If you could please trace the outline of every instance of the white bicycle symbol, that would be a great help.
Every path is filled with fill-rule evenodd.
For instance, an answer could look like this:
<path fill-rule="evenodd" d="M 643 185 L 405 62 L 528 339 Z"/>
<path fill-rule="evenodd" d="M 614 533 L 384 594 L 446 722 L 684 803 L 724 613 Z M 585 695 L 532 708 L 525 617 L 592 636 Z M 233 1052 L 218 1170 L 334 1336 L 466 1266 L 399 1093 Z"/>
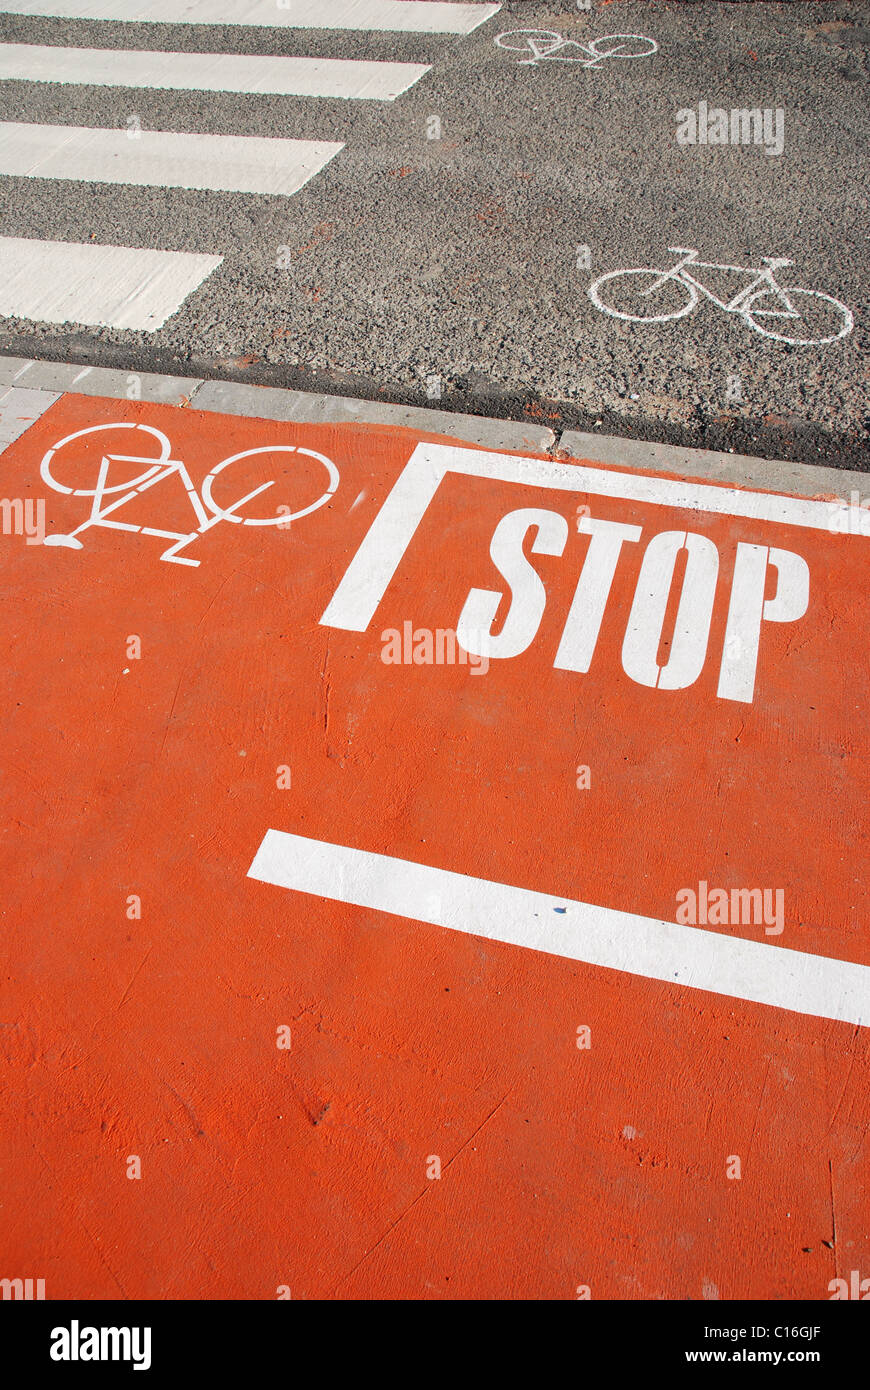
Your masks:
<path fill-rule="evenodd" d="M 117 422 L 88 427 L 66 436 L 45 453 L 39 469 L 43 481 L 55 491 L 72 496 L 92 498 L 89 516 L 70 533 L 46 535 L 44 545 L 82 549 L 81 534 L 92 528 L 116 529 L 173 540 L 160 559 L 189 566 L 198 566 L 200 561 L 179 555 L 180 550 L 221 521 L 250 526 L 287 525 L 319 509 L 334 495 L 341 477 L 333 461 L 318 452 L 297 446 L 275 444 L 243 451 L 221 460 L 205 478 L 199 493 L 182 461 L 171 458 L 171 441 L 157 428 L 137 422 Z M 318 461 L 327 471 L 327 488 L 309 505 L 295 512 L 285 507 L 269 517 L 242 516 L 238 510 L 274 485 L 274 480 L 259 484 L 226 508 L 213 500 L 212 490 L 215 479 L 233 464 L 262 454 L 297 454 Z M 133 499 L 173 476 L 181 481 L 198 526 L 185 533 L 108 518 Z M 110 430 L 133 431 L 130 440 L 134 451 L 104 453 L 102 447 L 85 466 L 79 456 L 76 468 L 89 467 L 91 482 L 96 467 L 96 487 L 71 486 L 55 477 L 52 471 L 60 452 L 81 438 Z M 143 465 L 141 473 L 131 479 L 109 485 L 109 465 Z M 159 458 L 145 452 L 152 439 L 158 441 Z M 104 498 L 120 494 L 117 499 L 104 506 Z"/>
<path fill-rule="evenodd" d="M 833 342 L 848 335 L 853 327 L 853 315 L 846 305 L 822 292 L 794 286 L 782 287 L 775 281 L 774 271 L 795 263 L 786 258 L 762 257 L 763 269 L 699 262 L 697 249 L 668 247 L 683 258 L 669 270 L 639 268 L 616 270 L 602 275 L 590 285 L 587 293 L 595 306 L 608 315 L 631 322 L 663 322 L 682 318 L 695 310 L 702 293 L 724 312 L 740 315 L 748 326 L 763 336 L 794 345 L 816 345 Z M 686 267 L 690 265 L 706 269 L 744 273 L 756 277 L 729 301 L 723 300 L 702 284 Z M 794 328 L 783 323 L 775 320 L 795 320 Z"/>
<path fill-rule="evenodd" d="M 554 31 L 523 29 L 502 33 L 494 40 L 495 44 L 510 51 L 528 52 L 531 56 L 520 59 L 519 65 L 534 65 L 543 60 L 576 63 L 586 68 L 598 68 L 605 59 L 614 57 L 625 58 L 638 58 L 650 56 L 659 49 L 654 39 L 634 34 L 605 35 L 585 42 L 565 38 Z"/>

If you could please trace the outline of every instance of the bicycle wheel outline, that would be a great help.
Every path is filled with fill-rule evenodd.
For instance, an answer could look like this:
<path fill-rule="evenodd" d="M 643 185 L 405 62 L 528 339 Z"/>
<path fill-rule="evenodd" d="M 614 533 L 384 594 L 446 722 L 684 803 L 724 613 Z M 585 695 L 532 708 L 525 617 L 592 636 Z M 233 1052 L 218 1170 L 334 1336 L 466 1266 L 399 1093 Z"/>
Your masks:
<path fill-rule="evenodd" d="M 847 336 L 854 326 L 854 317 L 851 310 L 840 301 L 824 292 L 811 290 L 798 286 L 781 287 L 777 285 L 776 290 L 787 296 L 798 295 L 807 295 L 824 300 L 836 307 L 843 317 L 845 326 L 836 334 L 821 338 L 797 338 L 773 331 L 756 322 L 752 316 L 752 305 L 760 297 L 774 292 L 768 287 L 763 288 L 753 293 L 739 311 L 747 325 L 762 336 L 797 346 L 823 345 L 837 341 Z"/>
<path fill-rule="evenodd" d="M 633 315 L 616 310 L 605 304 L 598 295 L 598 287 L 606 281 L 624 276 L 650 275 L 660 279 L 666 273 L 654 268 L 628 268 L 605 273 L 589 286 L 587 293 L 593 304 L 609 316 L 630 322 L 647 323 L 673 321 L 685 317 L 697 307 L 699 300 L 699 293 L 695 286 L 680 276 L 670 277 L 682 284 L 690 296 L 686 306 L 676 312 L 662 315 Z"/>
<path fill-rule="evenodd" d="M 563 36 L 554 31 L 549 31 L 530 29 L 520 29 L 513 31 L 505 31 L 494 39 L 495 45 L 501 47 L 506 51 L 513 52 L 531 51 L 534 62 L 548 55 L 545 53 L 537 55 L 529 40 L 536 38 L 553 41 L 550 47 L 550 51 L 564 42 Z M 514 45 L 502 43 L 502 39 L 514 37 L 524 35 L 524 42 L 519 45 Z"/>
<path fill-rule="evenodd" d="M 40 476 L 45 483 L 56 491 L 71 496 L 87 497 L 104 496 L 135 487 L 155 469 L 170 463 L 172 446 L 167 436 L 155 427 L 140 422 L 123 421 L 86 427 L 73 433 L 60 440 L 47 451 L 40 464 Z M 149 462 L 149 467 L 134 480 L 101 489 L 70 488 L 54 479 L 49 466 L 59 450 L 80 437 L 110 429 L 126 429 L 143 430 L 161 441 L 162 456 Z M 108 458 L 123 461 L 147 462 L 135 456 L 109 454 Z"/>
<path fill-rule="evenodd" d="M 280 445 L 269 445 L 246 450 L 225 459 L 215 466 L 203 481 L 200 492 L 201 498 L 216 518 L 226 520 L 238 524 L 260 526 L 287 524 L 310 514 L 328 502 L 335 493 L 340 481 L 339 470 L 333 462 L 324 455 L 300 446 Z M 266 518 L 243 518 L 221 508 L 215 503 L 211 493 L 212 482 L 227 466 L 243 458 L 265 453 L 280 453 L 302 454 L 315 459 L 325 466 L 331 485 L 309 506 L 297 512 Z M 273 486 L 274 480 L 265 486 Z"/>
<path fill-rule="evenodd" d="M 660 49 L 655 40 L 649 37 L 636 34 L 614 34 L 600 36 L 594 39 L 589 40 L 585 46 L 594 54 L 597 60 L 601 61 L 609 57 L 630 59 L 651 56 Z M 613 50 L 599 54 L 595 46 L 597 43 L 604 42 L 610 39 L 636 39 L 646 44 L 650 44 L 653 46 L 640 53 L 623 53 Z"/>

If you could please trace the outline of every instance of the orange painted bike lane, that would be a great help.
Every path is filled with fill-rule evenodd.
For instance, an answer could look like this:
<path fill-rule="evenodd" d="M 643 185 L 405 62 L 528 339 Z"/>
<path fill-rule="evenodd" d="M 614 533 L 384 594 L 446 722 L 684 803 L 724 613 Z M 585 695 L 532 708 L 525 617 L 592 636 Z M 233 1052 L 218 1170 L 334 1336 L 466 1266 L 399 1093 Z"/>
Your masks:
<path fill-rule="evenodd" d="M 3 938 L 2 1275 L 45 1278 L 48 1298 L 830 1299 L 832 1279 L 870 1278 L 867 1202 L 868 1065 L 865 583 L 868 536 L 831 529 L 832 506 L 558 459 L 498 454 L 394 428 L 268 422 L 140 403 L 64 396 L 2 454 L 4 496 L 44 500 L 46 545 L 4 536 Z"/>

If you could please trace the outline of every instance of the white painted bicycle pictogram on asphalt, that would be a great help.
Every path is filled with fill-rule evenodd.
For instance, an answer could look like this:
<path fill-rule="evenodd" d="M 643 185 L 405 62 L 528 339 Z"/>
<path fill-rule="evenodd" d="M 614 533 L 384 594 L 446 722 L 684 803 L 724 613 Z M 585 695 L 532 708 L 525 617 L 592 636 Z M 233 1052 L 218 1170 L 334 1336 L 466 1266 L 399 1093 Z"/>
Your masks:
<path fill-rule="evenodd" d="M 622 58 L 629 59 L 647 57 L 658 51 L 658 46 L 654 39 L 634 34 L 617 34 L 600 36 L 586 42 L 566 38 L 554 31 L 527 29 L 503 32 L 494 41 L 496 45 L 509 51 L 525 53 L 529 55 L 520 59 L 518 65 L 533 65 L 543 61 L 576 63 L 587 69 L 598 69 L 607 58 Z"/>
<path fill-rule="evenodd" d="M 324 455 L 301 446 L 272 444 L 242 451 L 220 461 L 204 479 L 198 491 L 183 461 L 171 457 L 172 447 L 167 436 L 155 427 L 137 422 L 122 421 L 88 427 L 74 432 L 50 447 L 40 463 L 42 481 L 58 493 L 91 499 L 90 510 L 84 521 L 71 532 L 46 535 L 44 545 L 82 549 L 81 535 L 93 528 L 113 529 L 168 539 L 173 542 L 160 556 L 162 560 L 195 567 L 200 561 L 178 554 L 181 550 L 220 522 L 259 527 L 279 525 L 285 527 L 327 504 L 338 487 L 340 476 L 336 465 Z M 284 505 L 268 516 L 243 515 L 241 509 L 275 485 L 273 478 L 250 489 L 228 506 L 220 506 L 213 498 L 213 482 L 233 466 L 256 456 L 291 454 L 314 460 L 326 470 L 326 488 L 308 505 L 295 511 Z M 172 477 L 180 482 L 197 525 L 186 532 L 118 520 L 119 509 Z M 93 451 L 78 451 L 74 466 L 68 447 L 88 436 L 97 436 L 107 431 L 129 431 L 130 450 L 107 452 L 96 437 Z M 133 477 L 118 482 L 119 465 L 123 474 L 140 465 L 141 471 Z M 82 479 L 93 486 L 75 486 Z M 66 467 L 62 478 L 55 475 Z M 62 456 L 65 448 L 68 452 L 66 462 Z"/>
<path fill-rule="evenodd" d="M 639 324 L 672 321 L 686 316 L 698 306 L 702 294 L 724 312 L 739 315 L 747 326 L 761 335 L 792 345 L 819 345 L 836 341 L 850 334 L 854 323 L 851 310 L 837 299 L 821 291 L 777 284 L 775 272 L 795 263 L 783 257 L 762 257 L 762 268 L 700 262 L 695 248 L 667 247 L 682 258 L 668 270 L 649 268 L 628 268 L 608 272 L 591 283 L 587 292 L 594 306 L 612 317 Z M 686 267 L 724 272 L 732 272 L 755 277 L 730 300 L 722 300 Z"/>

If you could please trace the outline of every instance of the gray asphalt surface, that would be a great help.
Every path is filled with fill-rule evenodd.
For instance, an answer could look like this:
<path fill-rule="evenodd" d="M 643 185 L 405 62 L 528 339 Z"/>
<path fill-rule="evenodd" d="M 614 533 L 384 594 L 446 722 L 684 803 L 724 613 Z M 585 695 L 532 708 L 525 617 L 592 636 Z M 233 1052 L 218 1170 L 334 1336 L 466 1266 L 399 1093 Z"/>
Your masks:
<path fill-rule="evenodd" d="M 0 119 L 124 128 L 134 112 L 145 129 L 344 140 L 347 148 L 292 199 L 1 178 L 2 234 L 219 253 L 226 261 L 156 334 L 0 320 L 0 351 L 110 366 L 199 374 L 536 420 L 546 424 L 870 470 L 866 343 L 868 77 L 866 4 L 828 3 L 636 3 L 618 0 L 579 12 L 574 4 L 508 0 L 500 14 L 469 36 L 376 34 L 0 18 L 0 40 L 73 46 L 314 55 L 432 62 L 433 70 L 395 103 L 70 87 L 14 82 L 0 83 Z M 673 264 L 670 245 L 697 248 L 701 259 L 758 268 L 764 255 L 791 258 L 778 283 L 825 291 L 849 307 L 856 325 L 847 338 L 819 346 L 792 346 L 766 338 L 703 298 L 692 314 L 676 321 L 635 325 L 606 316 L 589 300 L 588 286 L 607 270 Z M 783 108 L 785 144 L 779 157 L 756 145 L 678 146 L 675 113 L 702 100 L 713 106 Z M 659 46 L 649 59 L 605 61 L 597 68 L 549 60 L 524 66 L 494 38 L 517 27 L 550 30 L 581 40 L 616 33 L 648 34 Z M 431 115 L 441 118 L 441 140 L 426 138 Z M 737 275 L 728 294 L 749 282 Z"/>

